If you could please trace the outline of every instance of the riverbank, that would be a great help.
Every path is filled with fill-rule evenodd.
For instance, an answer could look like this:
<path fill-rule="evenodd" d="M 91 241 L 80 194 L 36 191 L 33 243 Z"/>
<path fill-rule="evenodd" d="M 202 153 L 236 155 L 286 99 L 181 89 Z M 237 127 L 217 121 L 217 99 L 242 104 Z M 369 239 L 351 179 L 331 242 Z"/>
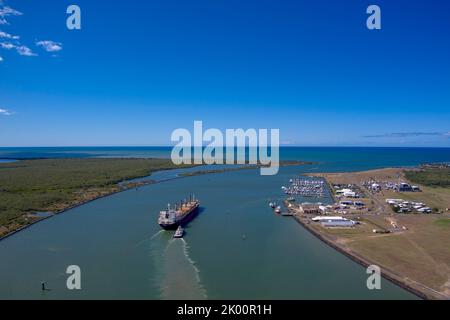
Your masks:
<path fill-rule="evenodd" d="M 0 239 L 10 235 L 44 219 L 97 199 L 119 192 L 151 183 L 153 181 L 126 182 L 133 179 L 150 176 L 155 171 L 175 169 L 181 166 L 175 166 L 169 159 L 119 159 L 51 159 L 25 160 L 13 163 L 0 163 Z M 34 214 L 38 212 L 48 212 L 49 216 L 44 217 Z"/>
<path fill-rule="evenodd" d="M 237 166 L 234 166 L 230 168 L 215 169 L 207 170 L 200 170 L 192 172 L 189 172 L 181 174 L 182 177 L 196 176 L 199 175 L 206 174 L 221 173 L 239 171 L 243 170 L 258 169 L 262 167 L 267 167 L 266 165 L 262 165 L 258 164 L 257 165 L 249 164 L 235 167 Z M 279 168 L 280 167 L 292 166 L 303 165 L 308 165 L 315 164 L 315 162 L 300 161 L 294 160 L 283 160 L 278 163 Z"/>
<path fill-rule="evenodd" d="M 414 295 L 387 281 L 383 283 L 383 290 L 376 292 L 365 289 L 365 272 L 360 266 L 313 237 L 294 222 L 272 214 L 267 202 L 274 199 L 273 192 L 296 172 L 311 170 L 312 166 L 284 167 L 277 176 L 266 177 L 259 175 L 259 169 L 183 178 L 175 178 L 184 172 L 214 169 L 203 166 L 187 169 L 156 172 L 142 180 L 155 180 L 154 184 L 103 198 L 56 216 L 0 242 L 0 255 L 3 260 L 12 262 L 0 266 L 0 298 L 7 299 L 67 300 L 74 299 L 190 299 L 202 298 L 197 292 L 205 289 L 207 299 L 357 299 L 415 299 Z M 182 199 L 191 193 L 200 199 L 202 209 L 197 217 L 185 228 L 186 236 L 181 240 L 172 240 L 173 232 L 164 232 L 157 223 L 158 212 L 174 201 Z M 82 268 L 83 290 L 67 290 L 65 273 L 67 265 L 77 264 Z M 51 291 L 42 293 L 41 284 L 44 280 Z"/>
<path fill-rule="evenodd" d="M 141 178 L 145 178 L 157 171 L 195 167 L 199 165 L 186 165 L 176 166 L 168 159 L 107 158 L 109 159 L 43 159 L 23 160 L 16 163 L 10 162 L 0 164 L 0 241 L 39 222 L 95 200 L 131 189 L 154 183 L 151 179 L 132 181 Z M 205 174 L 220 173 L 239 170 L 259 169 L 262 165 L 242 165 L 244 166 L 218 169 L 202 170 L 180 174 L 179 178 Z M 280 161 L 280 166 L 289 166 L 310 164 L 310 162 L 292 160 Z M 45 212 L 49 215 L 43 216 L 35 214 L 37 212 Z"/>
<path fill-rule="evenodd" d="M 420 184 L 421 192 L 399 192 L 384 188 L 398 181 L 410 183 L 405 177 L 403 168 L 388 168 L 360 172 L 307 174 L 325 178 L 333 190 L 336 185 L 350 186 L 361 195 L 357 200 L 366 204 L 366 210 L 339 209 L 339 213 L 330 211 L 329 215 L 338 215 L 357 222 L 353 227 L 341 228 L 337 227 L 333 228 L 325 227 L 311 220 L 315 215 L 304 214 L 294 207 L 289 208 L 294 214 L 295 219 L 305 228 L 327 244 L 356 262 L 366 267 L 371 264 L 379 265 L 384 277 L 424 299 L 450 299 L 450 249 L 448 245 L 450 238 L 450 216 L 446 210 L 450 193 L 450 189 L 440 188 L 430 188 Z M 426 214 L 417 212 L 407 213 L 397 213 L 385 202 L 386 198 L 399 198 L 406 199 L 410 202 L 424 202 L 436 207 L 435 214 Z M 382 190 L 373 191 L 365 182 L 370 180 L 379 182 L 382 186 Z M 347 202 L 353 199 L 339 197 L 335 194 L 336 199 Z M 381 233 L 376 233 L 372 230 L 381 230 Z"/>
<path fill-rule="evenodd" d="M 326 244 L 349 258 L 353 261 L 357 263 L 366 268 L 370 265 L 376 264 L 375 263 L 338 244 L 335 239 L 330 238 L 318 231 L 311 227 L 307 220 L 303 219 L 295 214 L 293 216 L 296 221 L 308 231 Z M 399 276 L 390 271 L 383 267 L 381 270 L 381 275 L 388 280 L 408 291 L 423 299 L 429 299 L 433 298 L 433 295 L 428 295 L 427 292 L 416 289 L 410 285 Z"/>
<path fill-rule="evenodd" d="M 155 183 L 155 182 L 151 180 L 149 181 L 145 181 L 137 183 L 126 183 L 121 186 L 119 190 L 108 192 L 104 194 L 92 197 L 88 197 L 87 200 L 84 200 L 67 207 L 63 207 L 61 210 L 54 212 L 49 213 L 43 217 L 41 217 L 37 214 L 31 214 L 30 217 L 34 219 L 29 222 L 29 223 L 0 237 L 0 241 L 5 239 L 15 234 L 28 228 L 37 223 L 41 222 L 45 220 L 53 217 L 56 215 L 62 214 L 70 210 L 86 204 L 90 202 L 122 192 L 135 188 L 137 188 Z"/>

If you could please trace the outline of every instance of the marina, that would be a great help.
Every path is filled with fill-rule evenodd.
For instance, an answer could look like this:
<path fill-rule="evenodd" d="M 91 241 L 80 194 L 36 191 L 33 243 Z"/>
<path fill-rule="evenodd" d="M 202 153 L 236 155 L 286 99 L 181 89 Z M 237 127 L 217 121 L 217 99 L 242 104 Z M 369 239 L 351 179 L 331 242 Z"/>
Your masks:
<path fill-rule="evenodd" d="M 327 186 L 326 185 L 325 181 L 317 179 L 309 178 L 296 178 L 288 180 L 290 184 L 288 187 L 282 186 L 282 189 L 286 195 L 298 195 L 304 197 L 324 198 L 325 194 L 324 188 Z M 295 201 L 295 198 L 289 196 L 290 201 Z"/>
<path fill-rule="evenodd" d="M 174 298 L 197 299 L 362 299 L 415 299 L 413 295 L 383 279 L 383 291 L 368 291 L 365 285 L 367 277 L 364 269 L 332 249 L 298 226 L 294 220 L 274 215 L 268 203 L 274 201 L 277 208 L 287 196 L 279 188 L 300 172 L 317 171 L 333 172 L 353 168 L 353 164 L 336 164 L 332 162 L 319 165 L 283 167 L 278 175 L 271 177 L 262 177 L 257 170 L 253 170 L 177 178 L 175 175 L 199 169 L 189 169 L 155 172 L 150 178 L 160 182 L 104 197 L 47 219 L 0 241 L 0 260 L 14 262 L 14 270 L 7 264 L 0 264 L 0 298 L 19 299 L 165 299 Z M 175 200 L 185 198 L 189 192 L 201 196 L 201 205 L 198 209 L 198 218 L 192 220 L 184 230 L 190 235 L 172 242 L 174 233 L 164 231 L 157 223 L 159 210 Z M 66 266 L 77 263 L 82 269 L 84 291 L 67 291 L 64 274 Z M 316 158 L 317 149 L 290 148 L 286 151 L 290 157 L 297 150 L 302 151 L 296 156 L 325 161 L 329 158 Z M 50 291 L 41 292 L 41 283 L 45 281 Z M 368 154 L 356 151 L 351 158 Z M 342 270 L 338 273 L 330 272 L 330 267 Z M 327 193 L 322 203 L 330 203 Z M 368 168 L 378 165 L 365 161 Z M 331 160 L 335 150 L 329 149 Z M 440 150 L 436 157 L 443 156 Z"/>
<path fill-rule="evenodd" d="M 370 310 L 358 301 L 450 300 L 450 54 L 450 18 L 450 1 L 266 1 L 128 1 L 124 6 L 106 1 L 36 1 L 0 0 L 0 190 L 0 302 L 19 301 L 90 301 L 115 301 L 111 309 L 115 314 L 132 311 L 119 301 L 147 301 L 144 314 L 183 318 L 274 318 L 305 315 L 310 309 L 335 315 L 345 312 L 362 318 L 368 311 L 381 317 L 390 310 Z M 34 315 L 55 313 L 48 308 L 41 312 L 35 302 L 28 311 Z M 398 314 L 417 310 L 394 302 Z"/>

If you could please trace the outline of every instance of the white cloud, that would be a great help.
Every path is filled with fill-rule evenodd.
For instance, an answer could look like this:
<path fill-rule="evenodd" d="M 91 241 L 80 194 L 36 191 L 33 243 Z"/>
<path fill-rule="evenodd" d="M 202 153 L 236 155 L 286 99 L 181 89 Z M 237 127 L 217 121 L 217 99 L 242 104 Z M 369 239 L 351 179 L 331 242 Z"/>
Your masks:
<path fill-rule="evenodd" d="M 1 48 L 9 50 L 14 48 L 17 46 L 13 44 L 8 42 L 2 42 L 4 43 L 0 43 L 0 46 Z"/>
<path fill-rule="evenodd" d="M 27 56 L 33 56 L 35 55 L 32 50 L 25 46 L 21 45 L 18 41 L 20 38 L 20 36 L 10 34 L 6 32 L 0 30 L 0 39 L 7 39 L 15 42 L 15 44 L 8 42 L 0 42 L 0 48 L 8 50 L 15 48 L 20 55 Z M 5 18 L 9 16 L 18 16 L 22 15 L 22 13 L 10 7 L 5 5 L 4 1 L 0 0 L 0 25 L 5 25 L 9 24 Z"/>
<path fill-rule="evenodd" d="M 7 25 L 9 24 L 7 20 L 6 21 L 6 17 L 11 16 L 18 16 L 22 15 L 22 13 L 8 6 L 4 6 L 3 2 L 1 0 L 0 2 L 0 11 L 0 25 Z"/>
<path fill-rule="evenodd" d="M 30 47 L 26 46 L 19 42 L 20 36 L 10 34 L 6 32 L 0 30 L 0 39 L 6 39 L 8 40 L 0 43 L 0 49 L 4 49 L 8 50 L 15 49 L 19 55 L 24 56 L 37 56 Z M 22 13 L 8 6 L 6 6 L 3 0 L 0 0 L 0 25 L 4 25 L 9 24 L 5 17 L 12 16 L 18 16 L 22 15 Z M 55 53 L 64 49 L 61 43 L 49 40 L 45 40 L 43 41 L 37 41 L 35 46 L 42 47 L 45 51 Z"/>
<path fill-rule="evenodd" d="M 3 8 L 0 8 L 0 17 L 13 16 L 18 16 L 22 15 L 22 13 L 8 6 L 4 6 Z M 0 4 L 1 6 L 1 2 Z"/>
<path fill-rule="evenodd" d="M 0 32 L 0 38 L 4 38 L 9 39 L 17 40 L 21 37 L 18 36 L 12 35 L 8 33 L 1 31 Z"/>
<path fill-rule="evenodd" d="M 0 62 L 3 62 L 4 60 L 0 55 Z"/>
<path fill-rule="evenodd" d="M 12 115 L 12 113 L 5 109 L 1 109 L 0 107 L 0 115 L 8 116 Z"/>
<path fill-rule="evenodd" d="M 44 40 L 46 41 L 40 41 L 36 42 L 37 47 L 38 46 L 40 46 L 43 48 L 48 52 L 55 52 L 59 51 L 63 49 L 61 43 L 48 40 Z"/>
<path fill-rule="evenodd" d="M 22 45 L 21 46 L 17 46 L 16 49 L 19 54 L 19 55 L 24 56 L 37 56 L 37 54 L 33 53 L 31 49 L 26 46 Z"/>

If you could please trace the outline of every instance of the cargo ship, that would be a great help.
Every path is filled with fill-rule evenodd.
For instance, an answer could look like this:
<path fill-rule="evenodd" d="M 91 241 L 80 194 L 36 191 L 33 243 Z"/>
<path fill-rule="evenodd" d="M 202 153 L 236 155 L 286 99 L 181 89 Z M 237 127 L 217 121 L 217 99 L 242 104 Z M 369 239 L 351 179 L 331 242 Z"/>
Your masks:
<path fill-rule="evenodd" d="M 158 219 L 158 223 L 163 229 L 168 230 L 174 230 L 190 221 L 198 212 L 199 205 L 199 201 L 192 196 L 188 197 L 190 198 L 182 201 L 178 204 L 172 207 L 169 203 L 167 210 L 161 211 Z"/>

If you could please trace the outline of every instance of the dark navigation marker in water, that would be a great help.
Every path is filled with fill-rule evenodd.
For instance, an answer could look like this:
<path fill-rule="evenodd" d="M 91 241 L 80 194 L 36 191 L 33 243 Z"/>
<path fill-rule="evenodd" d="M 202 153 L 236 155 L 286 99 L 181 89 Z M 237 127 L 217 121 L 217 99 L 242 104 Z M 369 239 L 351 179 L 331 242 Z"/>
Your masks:
<path fill-rule="evenodd" d="M 179 178 L 185 172 L 199 171 L 198 167 L 159 171 L 137 180 L 162 182 L 142 186 L 139 191 L 129 190 L 93 201 L 36 224 L 0 242 L 0 260 L 9 262 L 0 265 L 0 298 L 9 299 L 257 299 L 415 299 L 415 296 L 382 278 L 382 290 L 366 290 L 367 273 L 365 269 L 319 240 L 292 220 L 273 215 L 267 202 L 282 205 L 286 195 L 279 188 L 293 177 L 311 172 L 346 172 L 432 161 L 450 159 L 450 151 L 430 152 L 416 152 L 413 157 L 408 155 L 409 150 L 381 149 L 367 161 L 353 162 L 360 157 L 366 157 L 367 153 L 359 149 L 337 149 L 291 148 L 285 150 L 290 158 L 315 158 L 319 163 L 312 166 L 298 166 L 282 167 L 278 176 L 262 177 L 256 169 Z M 169 203 L 186 197 L 188 191 L 201 196 L 201 205 L 197 209 L 199 217 L 189 223 L 189 238 L 173 239 L 173 232 L 166 232 L 156 223 L 159 211 Z M 75 263 L 81 266 L 83 273 L 83 290 L 73 291 L 66 289 L 66 266 Z M 323 204 L 331 204 L 333 200 L 327 191 Z M 42 294 L 41 285 L 42 280 L 50 290 Z M 296 196 L 297 204 L 307 200 Z"/>

